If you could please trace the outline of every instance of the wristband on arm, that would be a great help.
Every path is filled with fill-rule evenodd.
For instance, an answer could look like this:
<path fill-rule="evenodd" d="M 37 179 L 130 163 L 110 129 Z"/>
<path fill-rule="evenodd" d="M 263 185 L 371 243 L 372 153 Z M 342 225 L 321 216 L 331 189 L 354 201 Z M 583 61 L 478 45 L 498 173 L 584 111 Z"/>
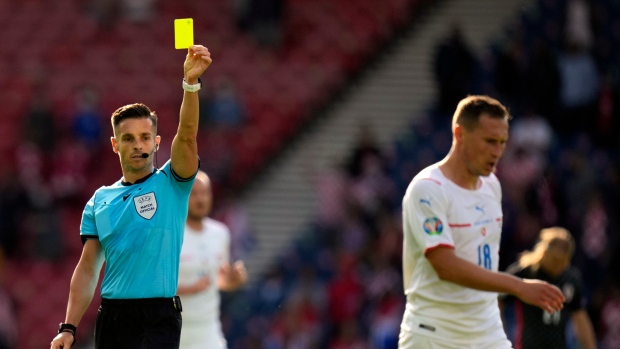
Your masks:
<path fill-rule="evenodd" d="M 73 341 L 72 345 L 75 344 L 76 339 L 75 338 L 76 333 L 77 331 L 77 327 L 71 324 L 65 323 L 60 323 L 59 326 L 58 333 L 68 332 L 72 334 L 73 338 Z"/>

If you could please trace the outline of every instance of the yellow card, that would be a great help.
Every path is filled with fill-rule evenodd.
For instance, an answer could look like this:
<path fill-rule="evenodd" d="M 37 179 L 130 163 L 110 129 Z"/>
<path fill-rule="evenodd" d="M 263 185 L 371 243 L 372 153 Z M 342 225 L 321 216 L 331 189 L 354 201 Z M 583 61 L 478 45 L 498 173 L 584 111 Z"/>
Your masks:
<path fill-rule="evenodd" d="M 193 23 L 193 18 L 184 18 L 182 19 L 174 19 L 175 44 L 175 49 L 186 49 L 194 44 Z"/>

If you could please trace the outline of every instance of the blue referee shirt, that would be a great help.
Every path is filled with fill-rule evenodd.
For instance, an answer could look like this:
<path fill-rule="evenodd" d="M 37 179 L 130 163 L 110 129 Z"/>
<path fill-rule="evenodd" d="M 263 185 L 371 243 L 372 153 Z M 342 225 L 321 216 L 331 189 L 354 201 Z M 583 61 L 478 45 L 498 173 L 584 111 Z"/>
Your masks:
<path fill-rule="evenodd" d="M 83 242 L 89 239 L 99 239 L 105 255 L 106 264 L 104 277 L 101 288 L 102 297 L 110 299 L 123 299 L 173 297 L 177 290 L 179 260 L 183 237 L 183 232 L 188 210 L 188 200 L 195 176 L 184 180 L 174 173 L 169 160 L 164 166 L 133 184 L 126 184 L 120 180 L 112 185 L 99 188 L 85 206 L 81 223 L 80 232 Z"/>

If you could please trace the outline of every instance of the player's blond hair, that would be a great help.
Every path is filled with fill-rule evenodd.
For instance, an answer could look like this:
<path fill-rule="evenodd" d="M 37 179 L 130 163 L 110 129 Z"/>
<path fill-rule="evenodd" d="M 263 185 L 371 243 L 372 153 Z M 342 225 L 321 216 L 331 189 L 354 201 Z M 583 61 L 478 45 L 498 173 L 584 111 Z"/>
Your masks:
<path fill-rule="evenodd" d="M 459 125 L 469 131 L 473 130 L 478 124 L 481 115 L 485 114 L 493 118 L 502 118 L 508 120 L 512 118 L 507 108 L 497 100 L 491 97 L 484 95 L 470 95 L 460 101 L 453 115 L 452 126 L 453 132 L 457 125 Z"/>
<path fill-rule="evenodd" d="M 538 241 L 532 250 L 521 253 L 519 257 L 519 265 L 522 267 L 531 267 L 536 269 L 540 266 L 540 262 L 545 252 L 551 248 L 558 249 L 566 253 L 569 258 L 572 258 L 575 248 L 575 244 L 574 239 L 567 229 L 560 227 L 549 227 L 551 228 L 542 229 L 539 235 L 539 239 Z"/>

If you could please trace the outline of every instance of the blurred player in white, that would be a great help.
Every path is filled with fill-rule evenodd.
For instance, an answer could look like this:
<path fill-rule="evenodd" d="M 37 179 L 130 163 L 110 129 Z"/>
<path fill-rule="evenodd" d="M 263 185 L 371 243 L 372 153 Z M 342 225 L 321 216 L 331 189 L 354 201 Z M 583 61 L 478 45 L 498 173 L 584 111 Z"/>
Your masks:
<path fill-rule="evenodd" d="M 452 121 L 453 141 L 451 150 L 443 160 L 424 169 L 413 179 L 403 199 L 403 276 L 407 303 L 401 326 L 399 349 L 423 348 L 428 349 L 504 349 L 512 347 L 504 332 L 497 300 L 498 292 L 512 294 L 526 302 L 553 312 L 562 308 L 564 299 L 559 289 L 543 281 L 521 279 L 498 271 L 499 248 L 502 224 L 501 191 L 500 183 L 493 172 L 504 151 L 508 137 L 509 112 L 500 102 L 486 96 L 469 96 L 459 103 Z"/>
<path fill-rule="evenodd" d="M 246 282 L 247 276 L 243 261 L 237 261 L 232 266 L 229 262 L 230 238 L 230 230 L 222 223 L 206 217 L 210 212 L 212 207 L 212 192 L 209 178 L 203 171 L 199 171 L 197 175 L 190 194 L 184 238 L 180 260 L 178 294 L 181 298 L 183 306 L 183 322 L 181 337 L 180 349 L 226 349 L 226 342 L 222 332 L 220 318 L 220 296 L 219 291 L 230 291 L 238 289 Z"/>

